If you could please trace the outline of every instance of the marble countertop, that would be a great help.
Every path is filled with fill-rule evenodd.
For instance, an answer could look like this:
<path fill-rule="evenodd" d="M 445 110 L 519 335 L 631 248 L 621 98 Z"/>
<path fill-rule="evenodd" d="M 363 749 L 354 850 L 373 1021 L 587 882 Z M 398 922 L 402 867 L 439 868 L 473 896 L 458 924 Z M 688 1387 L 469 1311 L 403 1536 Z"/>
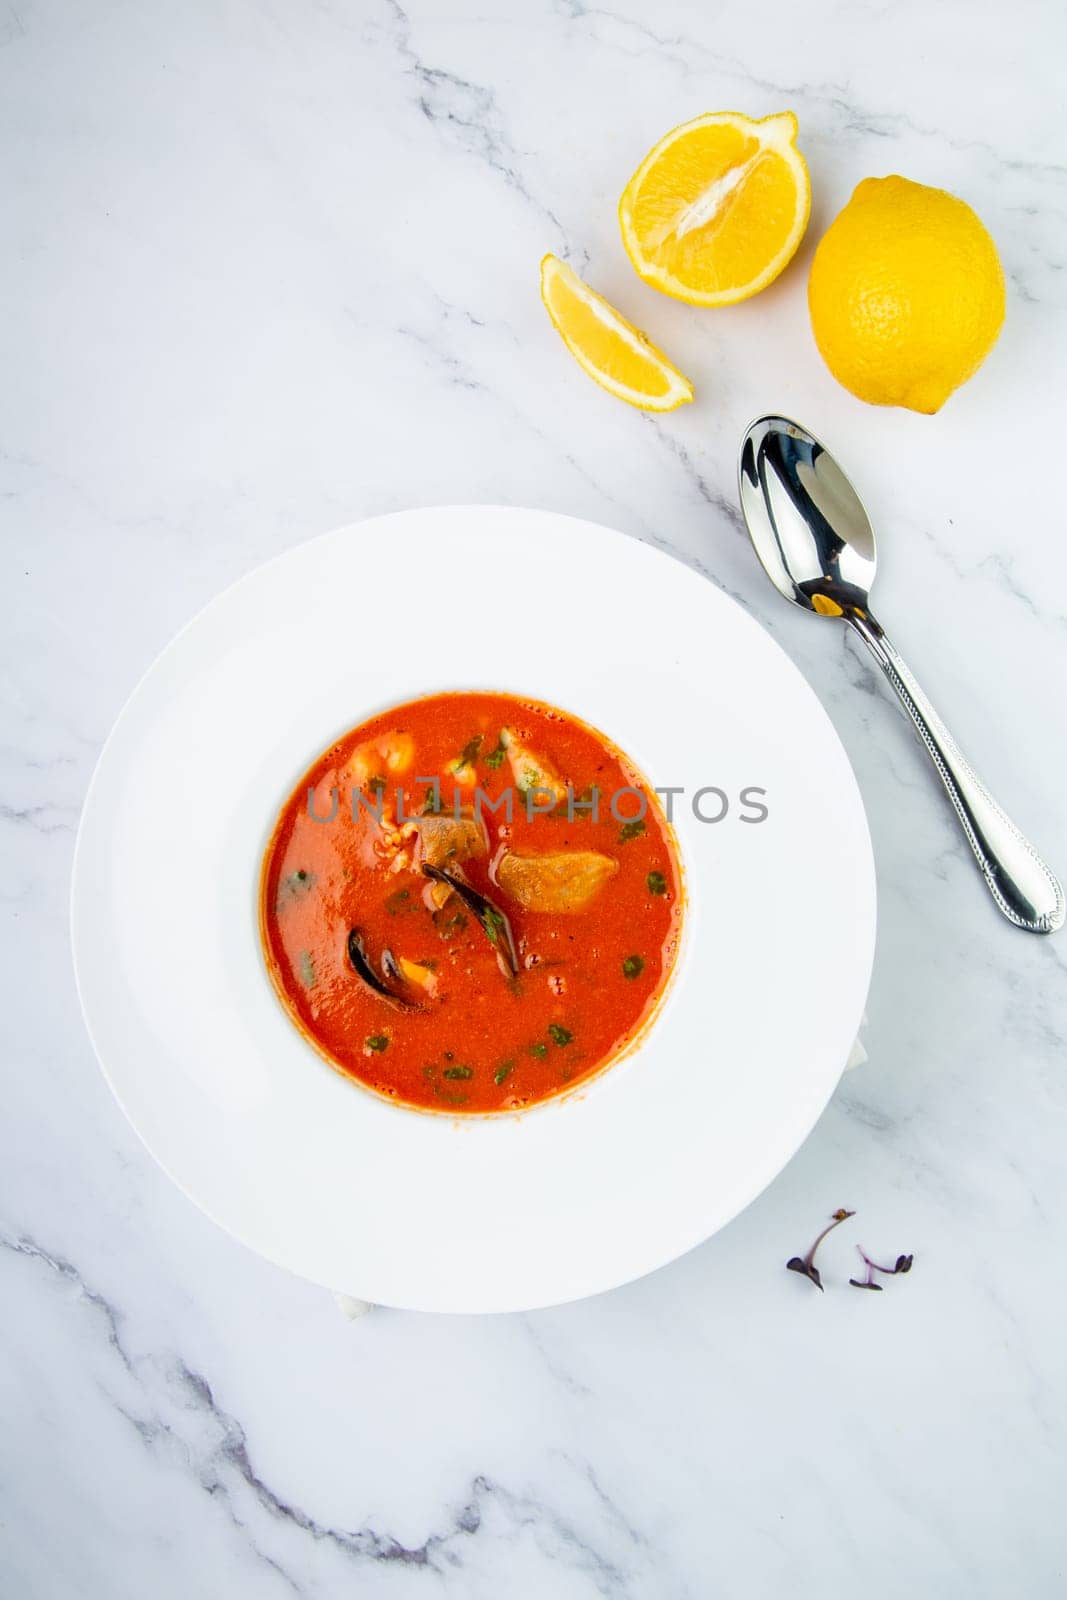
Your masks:
<path fill-rule="evenodd" d="M 993 910 L 904 720 L 846 637 L 785 608 L 756 570 L 735 510 L 734 459 L 742 427 L 767 408 L 798 415 L 831 443 L 859 484 L 881 534 L 880 611 L 994 791 L 1062 872 L 1067 865 L 1061 755 L 1067 612 L 1060 463 L 1067 314 L 1067 172 L 1059 79 L 1067 29 L 1052 3 L 764 6 L 485 0 L 128 3 L 12 0 L 0 16 L 3 219 L 2 554 L 3 1158 L 0 1162 L 0 1589 L 19 1600 L 128 1596 L 621 1597 L 1055 1596 L 1067 1577 L 1063 1531 L 1066 944 L 1017 934 Z M 771 1188 L 719 1237 L 648 1279 L 592 1301 L 524 1317 L 447 1319 L 379 1312 L 350 1325 L 325 1293 L 247 1254 L 195 1210 L 150 1162 L 109 1096 L 82 1027 L 70 972 L 66 895 L 79 806 L 101 744 L 130 687 L 173 632 L 222 586 L 280 550 L 339 523 L 406 505 L 474 500 L 540 505 L 596 519 L 666 546 L 742 600 L 792 654 L 824 700 L 855 763 L 870 814 L 880 882 L 879 948 L 869 1008 L 869 1064 L 848 1075 L 810 1140 Z M 1010 284 L 1007 325 L 985 369 L 934 418 L 868 409 L 838 388 L 818 360 L 805 312 L 805 276 L 814 242 L 860 178 L 898 171 L 969 199 L 997 238 Z M 808 243 L 780 283 L 744 306 L 703 314 L 657 296 L 633 277 L 616 233 L 616 195 L 645 148 L 677 121 L 720 107 L 797 113 L 816 192 Z M 538 259 L 564 253 L 692 373 L 698 402 L 656 421 L 598 392 L 567 359 L 537 300 Z M 858 1239 L 873 1253 L 915 1252 L 915 1270 L 877 1297 L 844 1288 Z M 860 1214 L 825 1245 L 825 1296 L 782 1268 L 840 1204 Z"/>

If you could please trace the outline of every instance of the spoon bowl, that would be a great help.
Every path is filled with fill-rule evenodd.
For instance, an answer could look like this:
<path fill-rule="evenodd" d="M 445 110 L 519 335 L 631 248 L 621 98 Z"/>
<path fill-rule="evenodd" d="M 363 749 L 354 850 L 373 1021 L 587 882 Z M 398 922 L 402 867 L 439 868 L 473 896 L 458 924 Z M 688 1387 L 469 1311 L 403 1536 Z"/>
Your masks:
<path fill-rule="evenodd" d="M 832 456 L 814 436 L 785 417 L 767 416 L 752 424 L 743 441 L 740 463 L 740 495 L 747 526 L 759 559 L 772 582 L 785 598 L 817 614 L 840 616 L 854 606 L 866 611 L 876 571 L 876 546 L 873 528 L 857 493 Z"/>

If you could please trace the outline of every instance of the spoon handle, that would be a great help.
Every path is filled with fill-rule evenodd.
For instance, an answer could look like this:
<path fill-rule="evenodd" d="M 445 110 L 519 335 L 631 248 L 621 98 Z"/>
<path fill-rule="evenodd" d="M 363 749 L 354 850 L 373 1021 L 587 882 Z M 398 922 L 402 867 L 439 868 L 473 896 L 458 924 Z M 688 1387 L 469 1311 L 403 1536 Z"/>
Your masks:
<path fill-rule="evenodd" d="M 1065 915 L 1064 890 L 1045 862 L 987 791 L 883 630 L 869 613 L 865 618 L 852 613 L 847 618 L 870 650 L 902 702 L 932 760 L 998 909 L 1017 927 L 1035 933 L 1050 933 L 1062 927 Z"/>

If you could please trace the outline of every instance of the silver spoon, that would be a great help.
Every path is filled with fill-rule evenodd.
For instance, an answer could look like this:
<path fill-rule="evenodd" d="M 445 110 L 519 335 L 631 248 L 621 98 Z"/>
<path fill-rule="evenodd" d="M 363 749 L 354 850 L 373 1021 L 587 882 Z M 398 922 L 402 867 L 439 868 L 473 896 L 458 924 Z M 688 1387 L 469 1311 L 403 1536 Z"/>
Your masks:
<path fill-rule="evenodd" d="M 983 786 L 870 610 L 869 593 L 877 570 L 874 531 L 855 490 L 829 453 L 809 432 L 782 416 L 765 416 L 751 425 L 743 440 L 740 459 L 740 499 L 751 539 L 766 573 L 784 598 L 816 614 L 842 618 L 860 635 L 899 697 L 927 749 L 997 906 L 1016 927 L 1035 933 L 1051 933 L 1064 925 L 1064 893 L 1056 877 Z"/>

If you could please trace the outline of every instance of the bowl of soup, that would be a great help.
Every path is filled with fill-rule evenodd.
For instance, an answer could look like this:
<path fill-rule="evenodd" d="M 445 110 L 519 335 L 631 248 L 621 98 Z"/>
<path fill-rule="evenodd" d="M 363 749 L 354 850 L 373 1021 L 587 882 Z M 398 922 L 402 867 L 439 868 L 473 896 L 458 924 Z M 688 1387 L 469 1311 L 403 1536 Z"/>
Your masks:
<path fill-rule="evenodd" d="M 616 1286 L 669 1261 L 722 1227 L 774 1177 L 811 1129 L 839 1078 L 863 1011 L 874 945 L 874 875 L 863 807 L 845 752 L 817 698 L 779 647 L 733 599 L 667 554 L 603 527 L 547 513 L 494 506 L 408 511 L 339 530 L 284 553 L 215 599 L 167 648 L 129 700 L 104 749 L 85 804 L 75 858 L 71 927 L 79 992 L 91 1038 L 110 1086 L 149 1151 L 195 1203 L 245 1245 L 316 1282 L 366 1300 L 427 1311 L 509 1311 L 556 1303 Z M 834 1006 L 819 1004 L 832 971 Z"/>

